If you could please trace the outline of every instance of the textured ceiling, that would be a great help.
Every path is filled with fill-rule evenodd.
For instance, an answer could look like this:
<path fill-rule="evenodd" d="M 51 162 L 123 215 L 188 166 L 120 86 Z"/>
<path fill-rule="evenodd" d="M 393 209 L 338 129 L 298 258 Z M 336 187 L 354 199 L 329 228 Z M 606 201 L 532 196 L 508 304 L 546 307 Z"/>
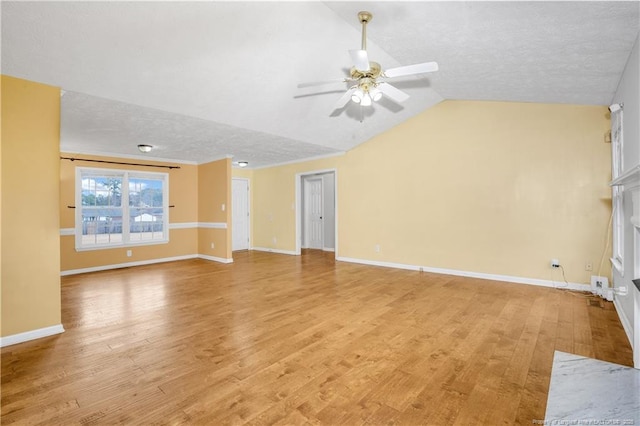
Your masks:
<path fill-rule="evenodd" d="M 158 147 L 145 156 L 200 163 L 228 155 L 257 167 L 346 151 L 447 98 L 607 105 L 611 100 L 639 29 L 639 2 L 254 2 L 1 2 L 2 23 L 2 73 L 61 87 L 67 92 L 62 98 L 61 150 L 68 152 L 140 156 L 135 147 L 140 142 Z M 356 17 L 358 10 L 369 10 L 375 15 L 368 28 L 368 56 L 386 68 L 436 60 L 441 71 L 424 76 L 399 79 L 394 84 L 412 97 L 400 106 L 386 99 L 365 110 L 353 104 L 331 115 L 332 106 L 347 87 L 344 83 L 297 90 L 297 83 L 343 77 L 351 63 L 347 50 L 360 48 L 360 27 Z"/>

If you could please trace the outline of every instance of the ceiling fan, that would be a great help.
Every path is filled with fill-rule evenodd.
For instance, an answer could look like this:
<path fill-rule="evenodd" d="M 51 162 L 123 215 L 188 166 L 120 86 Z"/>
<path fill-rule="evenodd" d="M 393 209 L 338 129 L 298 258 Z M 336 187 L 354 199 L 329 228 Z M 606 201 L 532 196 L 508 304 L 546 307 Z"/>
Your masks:
<path fill-rule="evenodd" d="M 334 105 L 334 110 L 344 107 L 350 100 L 362 106 L 371 106 L 373 102 L 377 101 L 386 96 L 395 102 L 400 103 L 408 99 L 409 95 L 393 86 L 385 81 L 387 79 L 437 71 L 439 65 L 435 62 L 430 62 L 404 66 L 383 70 L 379 64 L 369 60 L 366 48 L 366 24 L 372 20 L 372 13 L 365 11 L 358 12 L 358 18 L 362 25 L 362 44 L 360 50 L 350 50 L 349 53 L 354 65 L 350 70 L 350 77 L 337 80 L 303 83 L 299 84 L 297 88 L 316 86 L 339 82 L 354 83 Z"/>

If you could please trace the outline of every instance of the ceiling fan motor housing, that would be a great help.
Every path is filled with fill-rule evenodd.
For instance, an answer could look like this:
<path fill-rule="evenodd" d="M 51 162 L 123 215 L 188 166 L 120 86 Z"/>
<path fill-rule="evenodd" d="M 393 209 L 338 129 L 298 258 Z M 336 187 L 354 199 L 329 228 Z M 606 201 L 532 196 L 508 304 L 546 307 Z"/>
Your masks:
<path fill-rule="evenodd" d="M 357 80 L 365 78 L 373 79 L 374 80 L 380 76 L 381 72 L 381 67 L 378 63 L 370 61 L 368 70 L 359 70 L 354 67 L 351 68 L 350 73 L 352 79 L 357 79 Z"/>

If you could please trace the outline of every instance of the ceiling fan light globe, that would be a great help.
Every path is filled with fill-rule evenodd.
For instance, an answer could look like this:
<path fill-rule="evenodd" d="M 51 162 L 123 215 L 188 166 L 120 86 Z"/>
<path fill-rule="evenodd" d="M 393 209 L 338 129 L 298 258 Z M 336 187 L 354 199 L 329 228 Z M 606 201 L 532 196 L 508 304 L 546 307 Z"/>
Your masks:
<path fill-rule="evenodd" d="M 371 106 L 372 104 L 372 98 L 368 95 L 370 94 L 365 94 L 362 99 L 361 101 L 361 105 L 364 106 Z"/>
<path fill-rule="evenodd" d="M 357 103 L 361 103 L 363 100 L 365 95 L 363 91 L 360 89 L 358 89 L 354 91 L 351 98 L 353 102 Z"/>
<path fill-rule="evenodd" d="M 382 97 L 383 95 L 382 93 L 379 89 L 375 88 L 371 90 L 370 90 L 369 94 L 372 100 L 375 102 L 379 101 Z"/>

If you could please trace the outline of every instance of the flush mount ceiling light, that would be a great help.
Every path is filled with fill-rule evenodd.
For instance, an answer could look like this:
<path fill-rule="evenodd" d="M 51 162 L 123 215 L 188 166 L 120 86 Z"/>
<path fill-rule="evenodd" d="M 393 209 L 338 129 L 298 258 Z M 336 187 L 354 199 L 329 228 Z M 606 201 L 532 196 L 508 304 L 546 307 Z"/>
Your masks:
<path fill-rule="evenodd" d="M 144 144 L 139 144 L 137 146 L 140 152 L 145 153 L 146 153 L 150 152 L 153 148 L 153 146 L 152 145 Z"/>
<path fill-rule="evenodd" d="M 246 161 L 240 161 L 236 163 L 238 164 L 237 165 L 242 168 L 247 167 L 249 163 Z"/>

